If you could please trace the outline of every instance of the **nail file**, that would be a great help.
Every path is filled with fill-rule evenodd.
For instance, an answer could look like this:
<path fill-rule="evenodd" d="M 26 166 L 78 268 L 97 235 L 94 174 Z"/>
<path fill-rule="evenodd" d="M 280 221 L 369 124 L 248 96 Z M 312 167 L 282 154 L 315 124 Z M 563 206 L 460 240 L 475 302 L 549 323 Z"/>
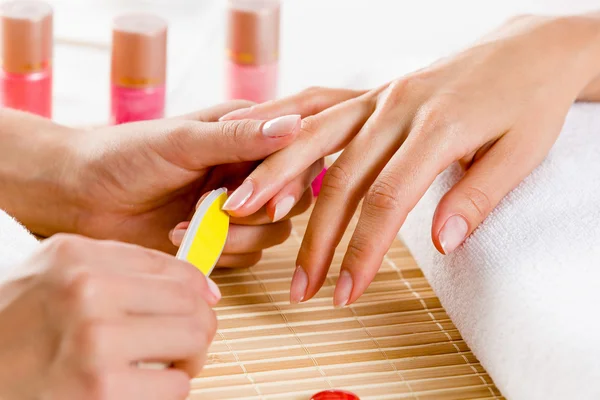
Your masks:
<path fill-rule="evenodd" d="M 216 265 L 223 251 L 227 238 L 229 227 L 229 215 L 222 208 L 228 196 L 226 189 L 219 189 L 209 193 L 207 197 L 201 202 L 196 211 L 184 236 L 182 243 L 176 256 L 177 259 L 187 261 L 200 270 L 204 275 L 208 277 Z M 168 367 L 166 363 L 147 362 L 139 362 L 137 367 L 145 369 L 164 369 Z"/>
<path fill-rule="evenodd" d="M 228 196 L 226 189 L 219 189 L 213 191 L 201 202 L 196 211 L 184 236 L 182 243 L 176 256 L 178 259 L 187 261 L 200 270 L 204 275 L 208 277 L 214 268 L 223 251 L 227 238 L 229 227 L 229 215 L 222 208 Z"/>

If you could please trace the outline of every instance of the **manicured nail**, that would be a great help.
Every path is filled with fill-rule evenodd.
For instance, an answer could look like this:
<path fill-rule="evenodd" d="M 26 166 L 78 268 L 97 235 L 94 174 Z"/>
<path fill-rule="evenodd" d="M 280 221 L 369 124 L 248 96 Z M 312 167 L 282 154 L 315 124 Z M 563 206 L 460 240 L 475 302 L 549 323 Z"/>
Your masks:
<path fill-rule="evenodd" d="M 275 206 L 275 210 L 274 215 L 273 222 L 277 222 L 289 214 L 296 202 L 294 197 L 290 195 L 285 197 L 278 202 Z"/>
<path fill-rule="evenodd" d="M 218 287 L 214 281 L 208 277 L 206 279 L 208 288 L 215 298 L 217 302 L 221 299 L 222 295 Z"/>
<path fill-rule="evenodd" d="M 176 246 L 180 246 L 183 240 L 186 230 L 184 229 L 176 229 L 172 231 L 171 230 L 170 238 L 172 243 Z"/>
<path fill-rule="evenodd" d="M 244 205 L 252 195 L 254 191 L 254 187 L 252 181 L 247 180 L 235 190 L 224 204 L 222 209 L 226 211 L 233 211 L 238 209 Z"/>
<path fill-rule="evenodd" d="M 468 231 L 468 224 L 462 216 L 458 215 L 454 215 L 448 219 L 439 234 L 439 240 L 445 255 L 447 255 L 451 253 L 465 241 Z"/>
<path fill-rule="evenodd" d="M 281 137 L 289 135 L 293 133 L 300 128 L 301 120 L 301 115 L 288 115 L 286 116 L 282 116 L 269 121 L 264 124 L 262 130 L 263 134 L 268 137 Z"/>
<path fill-rule="evenodd" d="M 308 283 L 308 277 L 305 271 L 301 266 L 297 266 L 293 276 L 290 291 L 290 304 L 297 304 L 303 301 L 306 294 Z"/>
<path fill-rule="evenodd" d="M 226 114 L 219 118 L 219 121 L 224 121 L 231 120 L 240 119 L 250 114 L 252 110 L 252 107 L 247 107 L 249 108 L 244 108 L 232 111 L 232 112 Z"/>
<path fill-rule="evenodd" d="M 351 274 L 346 270 L 341 270 L 336 286 L 334 294 L 334 306 L 340 308 L 346 306 L 350 298 L 351 293 L 353 288 L 353 282 Z"/>

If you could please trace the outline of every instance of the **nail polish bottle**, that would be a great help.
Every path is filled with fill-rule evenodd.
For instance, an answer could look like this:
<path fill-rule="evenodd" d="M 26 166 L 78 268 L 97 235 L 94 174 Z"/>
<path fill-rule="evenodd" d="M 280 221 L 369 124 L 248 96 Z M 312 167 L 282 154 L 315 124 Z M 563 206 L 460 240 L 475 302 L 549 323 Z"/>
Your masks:
<path fill-rule="evenodd" d="M 243 99 L 260 103 L 277 98 L 280 24 L 280 10 L 281 6 L 279 0 L 228 0 L 228 24 L 227 73 L 228 99 Z"/>
<path fill-rule="evenodd" d="M 52 61 L 53 39 L 53 9 L 46 3 L 41 1 L 25 0 L 4 2 L 0 4 L 0 55 L 1 59 L 0 78 L 0 102 L 1 106 L 29 112 L 48 118 L 52 117 Z"/>
<path fill-rule="evenodd" d="M 111 67 L 111 123 L 116 124 L 146 120 L 159 119 L 164 117 L 167 50 L 167 23 L 160 17 L 148 14 L 128 14 L 117 17 L 113 23 Z"/>

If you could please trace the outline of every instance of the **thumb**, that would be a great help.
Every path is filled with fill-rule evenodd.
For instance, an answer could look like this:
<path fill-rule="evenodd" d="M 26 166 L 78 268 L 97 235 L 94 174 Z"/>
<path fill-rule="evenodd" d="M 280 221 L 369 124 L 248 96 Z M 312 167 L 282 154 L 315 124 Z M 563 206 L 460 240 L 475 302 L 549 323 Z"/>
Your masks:
<path fill-rule="evenodd" d="M 176 163 L 187 169 L 193 170 L 217 165 L 250 161 L 261 160 L 290 144 L 294 139 L 300 128 L 301 115 L 286 115 L 269 121 L 243 120 L 216 122 L 209 123 L 205 122 L 187 121 L 179 123 L 177 128 L 172 130 L 168 135 L 167 145 L 171 148 L 167 150 L 175 157 Z"/>
<path fill-rule="evenodd" d="M 504 197 L 524 180 L 543 160 L 551 143 L 547 146 L 542 144 L 538 141 L 531 140 L 531 145 L 520 144 L 518 135 L 507 135 L 501 139 L 479 160 L 472 165 L 461 180 L 445 194 L 439 203 L 433 219 L 432 234 L 434 245 L 443 254 L 450 254 L 460 246 L 466 239 L 487 217 Z"/>

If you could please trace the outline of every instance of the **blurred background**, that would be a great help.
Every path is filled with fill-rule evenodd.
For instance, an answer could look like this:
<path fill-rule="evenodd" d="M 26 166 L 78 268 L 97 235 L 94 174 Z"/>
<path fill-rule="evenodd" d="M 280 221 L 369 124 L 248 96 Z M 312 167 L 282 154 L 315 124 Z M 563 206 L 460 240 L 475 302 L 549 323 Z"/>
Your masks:
<path fill-rule="evenodd" d="M 314 85 L 354 87 L 370 87 L 425 65 L 433 60 L 462 48 L 512 15 L 520 13 L 543 13 L 548 14 L 571 13 L 600 8 L 599 0 L 511 0 L 495 1 L 473 0 L 282 0 L 279 95 L 287 95 Z M 111 19 L 118 14 L 131 11 L 143 11 L 160 15 L 169 22 L 169 40 L 167 94 L 167 115 L 173 115 L 205 107 L 225 100 L 225 72 L 226 0 L 47 0 L 55 9 L 54 118 L 59 122 L 71 124 L 99 124 L 108 122 L 109 108 Z"/>

